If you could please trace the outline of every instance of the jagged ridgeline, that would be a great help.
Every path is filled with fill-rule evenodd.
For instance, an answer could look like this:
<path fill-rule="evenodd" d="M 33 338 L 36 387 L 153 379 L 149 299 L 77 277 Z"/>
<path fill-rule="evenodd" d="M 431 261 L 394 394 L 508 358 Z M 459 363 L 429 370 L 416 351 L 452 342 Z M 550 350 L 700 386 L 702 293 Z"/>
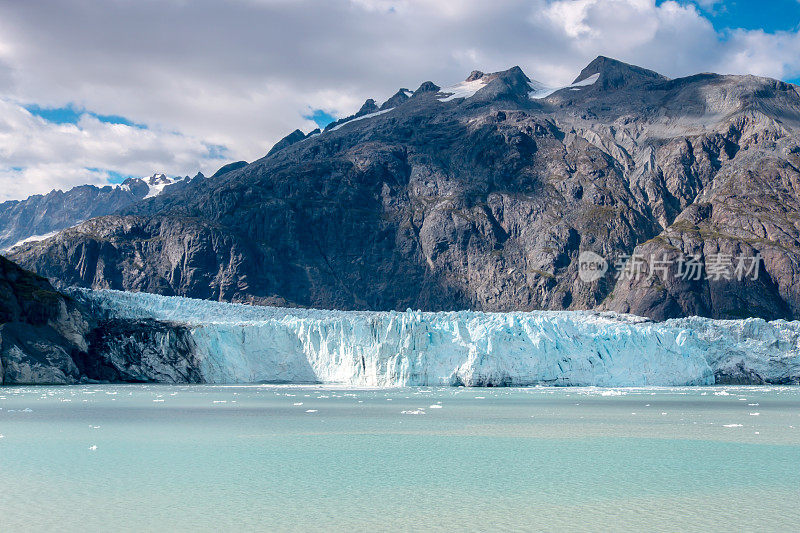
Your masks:
<path fill-rule="evenodd" d="M 93 218 L 41 241 L 14 247 L 10 258 L 62 285 L 130 290 L 217 300 L 335 309 L 520 311 L 600 308 L 634 313 L 658 319 L 694 315 L 721 318 L 762 317 L 767 319 L 800 317 L 800 214 L 797 191 L 800 180 L 800 95 L 794 85 L 766 78 L 703 74 L 672 80 L 646 69 L 599 57 L 567 87 L 551 88 L 529 78 L 520 68 L 489 74 L 474 72 L 464 82 L 444 89 L 429 81 L 414 91 L 401 89 L 383 104 L 368 100 L 356 114 L 309 135 L 294 131 L 261 159 L 210 178 L 197 178 L 119 207 L 111 215 Z M 719 261 L 757 257 L 760 262 L 739 278 L 716 275 Z M 588 280 L 580 275 L 580 256 L 587 251 L 602 257 L 611 268 Z M 645 275 L 618 278 L 618 268 L 628 256 L 643 257 Z M 697 269 L 698 277 L 677 275 L 688 257 Z M 671 266 L 656 269 L 655 259 Z"/>

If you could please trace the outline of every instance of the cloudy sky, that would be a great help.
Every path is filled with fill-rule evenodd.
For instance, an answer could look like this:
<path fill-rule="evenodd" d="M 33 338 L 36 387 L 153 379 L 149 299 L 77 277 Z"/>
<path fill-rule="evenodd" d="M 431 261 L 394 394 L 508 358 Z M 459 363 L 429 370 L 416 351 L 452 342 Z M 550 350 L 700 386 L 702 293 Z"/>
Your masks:
<path fill-rule="evenodd" d="M 655 1 L 651 0 L 121 0 L 0 0 L 0 201 L 84 183 L 103 184 L 162 171 L 172 176 L 212 172 L 226 162 L 261 158 L 273 143 L 297 127 L 308 132 L 321 120 L 353 113 L 366 98 L 385 99 L 401 87 L 415 88 L 426 79 L 445 86 L 461 80 L 472 70 L 497 71 L 519 64 L 530 77 L 554 85 L 569 83 L 594 56 L 607 55 L 676 77 L 703 71 L 758 74 L 795 82 L 800 78 L 800 0 Z"/>

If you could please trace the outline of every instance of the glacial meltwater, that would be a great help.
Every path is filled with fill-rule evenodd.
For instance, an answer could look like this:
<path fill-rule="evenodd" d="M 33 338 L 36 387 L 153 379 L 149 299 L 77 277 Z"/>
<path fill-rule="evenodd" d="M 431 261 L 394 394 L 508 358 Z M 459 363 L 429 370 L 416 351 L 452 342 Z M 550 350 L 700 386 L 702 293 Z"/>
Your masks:
<path fill-rule="evenodd" d="M 800 387 L 575 388 L 418 388 L 358 389 L 324 386 L 83 385 L 54 387 L 8 387 L 0 389 L 0 531 L 105 530 L 126 531 L 343 530 L 587 530 L 608 529 L 685 530 L 791 530 L 800 524 Z"/>

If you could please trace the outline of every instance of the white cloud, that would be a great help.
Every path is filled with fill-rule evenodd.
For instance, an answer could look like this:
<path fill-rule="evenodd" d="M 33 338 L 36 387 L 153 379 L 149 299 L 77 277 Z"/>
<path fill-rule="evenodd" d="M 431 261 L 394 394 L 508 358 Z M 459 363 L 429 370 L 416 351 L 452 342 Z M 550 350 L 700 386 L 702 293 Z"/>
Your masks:
<path fill-rule="evenodd" d="M 58 164 L 72 169 L 64 175 L 78 176 L 86 158 L 120 164 L 112 170 L 147 174 L 158 169 L 182 175 L 206 168 L 199 147 L 204 143 L 228 146 L 230 158 L 252 160 L 264 155 L 273 143 L 295 128 L 310 130 L 316 125 L 302 117 L 315 107 L 340 115 L 351 113 L 367 98 L 385 99 L 401 86 L 413 88 L 428 78 L 444 86 L 461 80 L 473 69 L 492 71 L 519 65 L 531 76 L 553 85 L 568 84 L 589 61 L 600 53 L 651 68 L 673 77 L 704 71 L 751 73 L 780 77 L 796 75 L 800 67 L 798 34 L 736 31 L 720 36 L 693 4 L 666 1 L 657 6 L 653 0 L 377 0 L 192 0 L 135 1 L 87 0 L 32 2 L 0 0 L 0 97 L 10 101 L 58 107 L 71 103 L 98 113 L 121 115 L 150 127 L 150 133 L 126 132 L 121 138 L 105 127 L 79 126 L 86 138 L 106 140 L 80 146 L 80 135 L 61 133 L 52 143 L 71 137 L 71 150 L 41 148 L 27 159 L 29 166 Z M 123 150 L 125 142 L 135 144 L 124 152 L 138 156 L 114 160 L 104 146 L 106 141 Z M 19 166 L 0 155 L 0 168 Z M 150 144 L 138 159 L 143 134 Z"/>
<path fill-rule="evenodd" d="M 45 193 L 53 189 L 66 189 L 81 183 L 104 184 L 108 182 L 108 169 L 128 175 L 149 175 L 155 170 L 162 170 L 171 174 L 194 174 L 197 170 L 212 171 L 223 164 L 218 160 L 209 159 L 209 146 L 199 139 L 172 132 L 156 131 L 119 124 L 106 123 L 84 113 L 76 124 L 54 124 L 32 114 L 16 103 L 0 99 L 0 201 L 25 197 L 31 194 Z"/>
<path fill-rule="evenodd" d="M 752 31 L 736 30 L 731 32 L 727 44 L 728 52 L 720 63 L 719 68 L 721 72 L 739 73 L 743 72 L 770 77 L 796 77 L 800 72 L 800 34 L 796 32 L 778 32 L 774 34 L 769 34 L 762 31 Z"/>

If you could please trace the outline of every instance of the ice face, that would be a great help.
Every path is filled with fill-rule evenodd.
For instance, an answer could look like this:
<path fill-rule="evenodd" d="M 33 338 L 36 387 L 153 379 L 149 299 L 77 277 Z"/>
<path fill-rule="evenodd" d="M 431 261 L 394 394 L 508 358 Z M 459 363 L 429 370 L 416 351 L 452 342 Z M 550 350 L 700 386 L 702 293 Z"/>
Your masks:
<path fill-rule="evenodd" d="M 308 382 L 339 383 L 361 386 L 454 385 L 563 385 L 600 386 L 693 385 L 714 384 L 716 374 L 730 377 L 748 376 L 773 382 L 787 382 L 800 378 L 800 323 L 754 319 L 731 321 L 690 318 L 657 323 L 631 315 L 591 312 L 550 312 L 488 313 L 467 311 L 434 313 L 408 312 L 347 312 L 262 307 L 113 291 L 81 291 L 84 298 L 109 315 L 132 319 L 151 318 L 190 326 L 202 375 L 209 383 Z"/>

